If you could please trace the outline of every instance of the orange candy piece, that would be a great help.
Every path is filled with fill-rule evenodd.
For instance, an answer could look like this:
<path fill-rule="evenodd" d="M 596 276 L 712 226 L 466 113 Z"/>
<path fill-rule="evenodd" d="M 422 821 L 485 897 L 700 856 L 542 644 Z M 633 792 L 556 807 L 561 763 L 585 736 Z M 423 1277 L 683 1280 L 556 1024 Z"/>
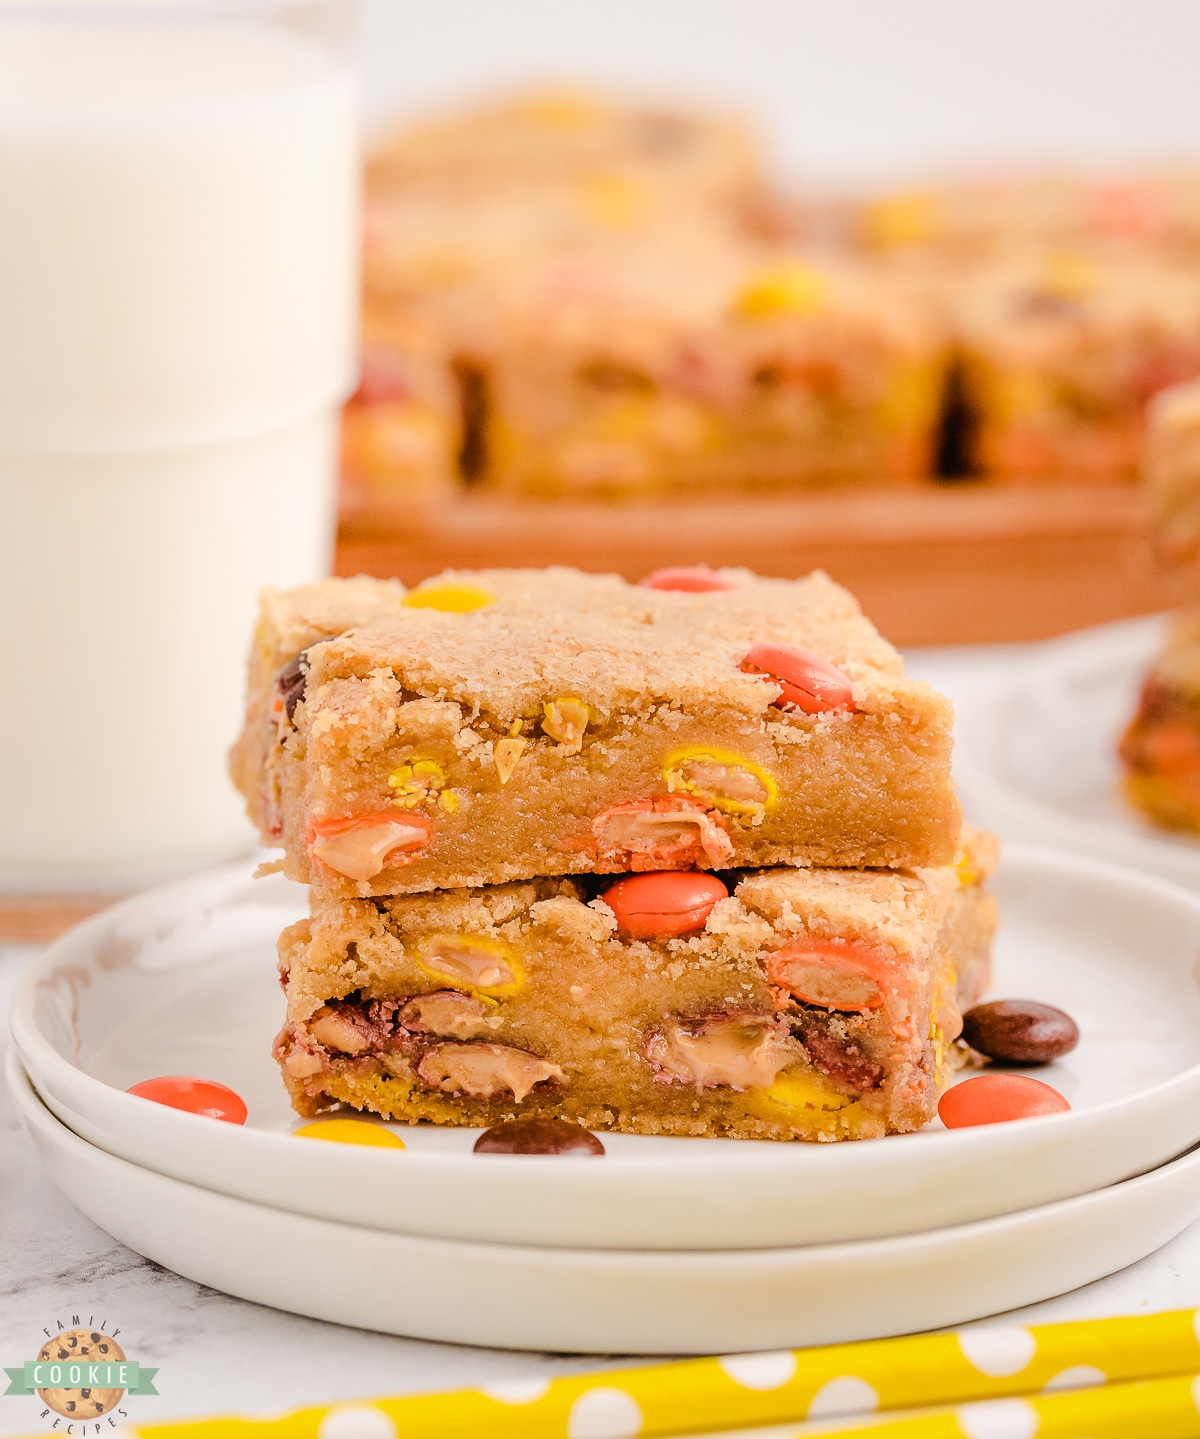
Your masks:
<path fill-rule="evenodd" d="M 420 836 L 428 837 L 432 832 L 432 825 L 423 815 L 399 814 L 393 809 L 341 818 L 315 821 L 312 826 L 313 834 L 322 838 L 332 837 L 352 832 L 386 827 L 390 824 L 399 824 L 420 832 Z M 403 847 L 423 842 L 415 833 L 414 839 Z"/>
<path fill-rule="evenodd" d="M 780 684 L 782 694 L 772 703 L 783 709 L 797 709 L 809 714 L 838 711 L 856 712 L 857 708 L 852 695 L 852 681 L 845 673 L 818 655 L 798 647 L 784 644 L 759 644 L 750 649 L 741 660 L 739 668 L 745 672 L 765 675 Z"/>
<path fill-rule="evenodd" d="M 317 821 L 311 826 L 310 855 L 344 876 L 356 880 L 372 879 L 386 868 L 396 868 L 410 861 L 432 838 L 434 826 L 426 816 L 412 810 L 394 810 L 362 814 L 345 818 Z"/>
<path fill-rule="evenodd" d="M 700 801 L 676 795 L 660 796 L 635 800 L 610 807 L 592 820 L 592 833 L 602 853 L 609 857 L 622 854 L 622 869 L 647 872 L 707 862 L 717 869 L 727 867 L 734 855 L 734 845 L 718 816 Z"/>
<path fill-rule="evenodd" d="M 766 964 L 766 973 L 771 982 L 804 1003 L 838 1011 L 861 1012 L 881 1007 L 886 992 L 893 985 L 883 952 L 861 942 L 807 937 L 795 941 L 770 955 Z"/>
<path fill-rule="evenodd" d="M 219 1082 L 186 1076 L 162 1076 L 131 1085 L 127 1092 L 163 1105 L 206 1117 L 240 1125 L 245 1123 L 247 1116 L 247 1106 L 236 1092 Z"/>
<path fill-rule="evenodd" d="M 993 1074 L 966 1080 L 947 1090 L 939 1100 L 938 1112 L 943 1124 L 950 1129 L 991 1124 L 1068 1111 L 1072 1107 L 1059 1092 L 1041 1081 L 1018 1074 Z"/>
<path fill-rule="evenodd" d="M 640 586 L 659 590 L 696 593 L 738 590 L 739 584 L 704 565 L 668 567 L 657 569 L 639 581 Z"/>
<path fill-rule="evenodd" d="M 620 935 L 624 938 L 647 940 L 665 940 L 697 932 L 703 928 L 714 905 L 729 894 L 726 886 L 713 875 L 698 871 L 679 870 L 641 873 L 621 880 L 609 887 L 601 896 L 616 915 Z"/>

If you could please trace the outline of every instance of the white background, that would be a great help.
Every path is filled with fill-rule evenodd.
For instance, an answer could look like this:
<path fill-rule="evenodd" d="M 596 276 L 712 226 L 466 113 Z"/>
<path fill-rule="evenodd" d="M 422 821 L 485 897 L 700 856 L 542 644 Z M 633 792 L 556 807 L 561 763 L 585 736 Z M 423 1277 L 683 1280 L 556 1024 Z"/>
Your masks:
<path fill-rule="evenodd" d="M 1104 161 L 1200 154 L 1200 0 L 365 0 L 363 57 L 368 118 L 420 110 L 479 90 L 545 76 L 579 77 L 730 101 L 761 115 L 787 173 L 824 183 L 906 175 L 965 163 L 1035 158 Z"/>

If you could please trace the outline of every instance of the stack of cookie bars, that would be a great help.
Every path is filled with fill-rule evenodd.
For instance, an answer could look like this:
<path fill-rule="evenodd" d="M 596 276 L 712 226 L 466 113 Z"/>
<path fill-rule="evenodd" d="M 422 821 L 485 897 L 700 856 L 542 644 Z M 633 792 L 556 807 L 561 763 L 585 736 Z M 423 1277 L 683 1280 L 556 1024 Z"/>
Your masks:
<path fill-rule="evenodd" d="M 662 572 L 635 586 L 615 577 L 553 570 L 450 572 L 406 592 L 398 583 L 360 578 L 265 594 L 251 661 L 246 726 L 233 754 L 233 772 L 265 841 L 285 850 L 277 868 L 310 886 L 311 917 L 285 931 L 278 946 L 287 1014 L 275 1051 L 296 1110 L 307 1117 L 338 1103 L 399 1121 L 485 1127 L 512 1117 L 561 1117 L 588 1127 L 650 1134 L 832 1140 L 916 1129 L 930 1119 L 955 1059 L 961 1012 L 985 987 L 995 906 L 984 884 L 995 856 L 989 836 L 963 831 L 950 771 L 952 707 L 927 684 L 905 678 L 901 661 L 845 591 L 819 572 L 799 581 L 764 580 L 744 570 Z"/>
<path fill-rule="evenodd" d="M 1200 836 L 1200 380 L 1163 391 L 1151 406 L 1143 467 L 1143 489 L 1156 568 L 1169 579 L 1182 607 L 1173 614 L 1167 635 L 1145 678 L 1137 707 L 1118 744 L 1124 791 L 1130 802 L 1156 826 Z"/>

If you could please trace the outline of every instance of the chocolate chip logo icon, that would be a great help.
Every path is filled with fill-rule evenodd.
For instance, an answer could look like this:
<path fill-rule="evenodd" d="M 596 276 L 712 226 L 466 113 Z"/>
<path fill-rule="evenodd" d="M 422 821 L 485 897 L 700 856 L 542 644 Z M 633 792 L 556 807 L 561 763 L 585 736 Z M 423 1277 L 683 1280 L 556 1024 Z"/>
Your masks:
<path fill-rule="evenodd" d="M 124 1404 L 132 1396 L 158 1395 L 153 1381 L 159 1370 L 130 1360 L 116 1337 L 122 1329 L 110 1326 L 105 1319 L 75 1314 L 67 1321 L 60 1319 L 42 1328 L 43 1341 L 36 1358 L 3 1370 L 9 1382 L 3 1396 L 35 1396 L 44 1404 L 40 1418 L 68 1435 L 88 1433 L 115 1425 L 128 1414 Z"/>
<path fill-rule="evenodd" d="M 74 1328 L 59 1335 L 44 1345 L 38 1355 L 39 1362 L 59 1367 L 61 1377 L 73 1378 L 78 1367 L 80 1380 L 87 1379 L 90 1367 L 101 1363 L 125 1361 L 126 1356 L 119 1344 L 101 1331 Z M 120 1388 L 94 1388 L 82 1383 L 77 1387 L 38 1388 L 37 1393 L 48 1407 L 68 1419 L 93 1419 L 108 1413 L 116 1407 L 125 1391 Z"/>

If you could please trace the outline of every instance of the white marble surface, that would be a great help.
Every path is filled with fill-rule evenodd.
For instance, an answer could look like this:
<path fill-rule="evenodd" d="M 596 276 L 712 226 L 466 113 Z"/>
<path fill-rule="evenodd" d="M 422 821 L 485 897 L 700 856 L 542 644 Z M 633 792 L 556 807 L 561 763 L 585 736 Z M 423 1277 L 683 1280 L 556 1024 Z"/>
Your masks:
<path fill-rule="evenodd" d="M 267 1415 L 307 1403 L 461 1386 L 554 1372 L 602 1368 L 607 1360 L 470 1349 L 387 1337 L 284 1314 L 231 1298 L 179 1277 L 138 1256 L 97 1229 L 53 1189 L 43 1175 L 5 1095 L 0 1092 L 0 1365 L 14 1366 L 35 1355 L 43 1327 L 77 1314 L 120 1327 L 130 1356 L 161 1369 L 156 1382 L 161 1398 L 138 1401 L 140 1417 L 150 1419 L 233 1411 Z M 1154 1257 L 1077 1292 L 1018 1312 L 1021 1319 L 1050 1320 L 1200 1305 L 1200 1227 L 1198 1223 Z M 1004 659 L 1004 650 L 914 654 L 911 667 L 952 692 Z M 0 1397 L 0 1435 L 46 1432 L 35 1398 Z M 0 1023 L 6 1036 L 8 1000 L 20 970 L 34 950 L 0 946 Z"/>
<path fill-rule="evenodd" d="M 37 1355 L 43 1327 L 76 1314 L 121 1328 L 120 1340 L 130 1357 L 161 1368 L 155 1383 L 162 1398 L 138 1400 L 139 1415 L 147 1419 L 236 1411 L 270 1414 L 299 1405 L 378 1394 L 447 1388 L 544 1373 L 601 1367 L 604 1361 L 470 1349 L 392 1338 L 289 1315 L 226 1296 L 173 1274 L 129 1250 L 93 1225 L 50 1185 L 0 1085 L 0 1365 L 15 1366 Z M 37 1399 L 0 1395 L 0 1435 L 44 1432 Z M 35 950 L 0 945 L 0 1006 L 6 1047 L 8 1002 L 19 972 Z M 223 1375 L 218 1384 L 209 1377 L 216 1369 Z"/>

